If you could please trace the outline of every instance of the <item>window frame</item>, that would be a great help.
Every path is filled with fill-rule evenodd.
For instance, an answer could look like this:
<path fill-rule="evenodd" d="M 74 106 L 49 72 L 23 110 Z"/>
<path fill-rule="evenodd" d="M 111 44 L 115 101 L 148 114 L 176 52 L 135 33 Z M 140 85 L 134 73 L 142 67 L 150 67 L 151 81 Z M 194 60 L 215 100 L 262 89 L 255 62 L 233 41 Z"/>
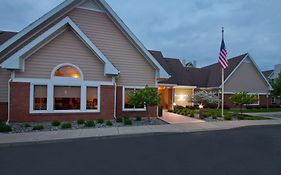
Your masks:
<path fill-rule="evenodd" d="M 135 105 L 134 108 L 125 108 L 125 101 L 126 89 L 134 89 L 134 91 L 138 89 L 143 89 L 146 87 L 142 86 L 123 86 L 122 93 L 122 111 L 146 111 L 146 107 L 144 105 L 144 108 L 135 108 Z"/>
<path fill-rule="evenodd" d="M 260 94 L 253 93 L 249 93 L 247 94 L 259 97 L 257 99 L 257 103 L 249 104 L 247 105 L 250 106 L 259 106 L 260 104 Z"/>

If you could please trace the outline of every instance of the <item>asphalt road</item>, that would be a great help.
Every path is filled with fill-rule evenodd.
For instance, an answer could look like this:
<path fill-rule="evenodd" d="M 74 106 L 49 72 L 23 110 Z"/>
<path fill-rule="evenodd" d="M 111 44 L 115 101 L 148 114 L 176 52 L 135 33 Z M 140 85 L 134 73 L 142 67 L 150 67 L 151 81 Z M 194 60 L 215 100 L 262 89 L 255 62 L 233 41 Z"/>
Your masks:
<path fill-rule="evenodd" d="M 254 127 L 223 131 L 207 132 L 183 134 L 169 134 L 149 136 L 140 136 L 117 138 L 110 138 L 94 140 L 84 140 L 55 143 L 51 143 L 5 147 L 0 147 L 0 175 L 20 174 L 33 175 L 31 174 L 48 175 L 56 174 L 65 175 L 104 175 L 108 174 L 117 175 L 179 175 L 210 175 L 277 175 L 281 175 L 281 126 L 265 126 L 263 127 Z"/>

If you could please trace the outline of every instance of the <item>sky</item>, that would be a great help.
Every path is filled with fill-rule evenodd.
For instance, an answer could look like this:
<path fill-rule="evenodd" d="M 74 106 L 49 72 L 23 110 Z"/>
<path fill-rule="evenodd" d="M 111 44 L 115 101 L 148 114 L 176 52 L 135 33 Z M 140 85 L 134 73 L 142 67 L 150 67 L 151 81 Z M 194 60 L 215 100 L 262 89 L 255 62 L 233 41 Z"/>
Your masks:
<path fill-rule="evenodd" d="M 180 0 L 106 0 L 122 19 L 125 23 L 148 49 L 157 50 L 161 50 L 166 57 L 179 58 L 187 62 L 196 60 L 199 67 L 217 62 L 221 40 L 221 26 L 225 27 L 225 42 L 229 54 L 229 58 L 245 53 L 249 53 L 262 70 L 272 69 L 274 65 L 281 63 L 281 0 Z M 62 2 L 64 0 L 1 0 L 0 13 L 0 30 L 19 31 Z"/>

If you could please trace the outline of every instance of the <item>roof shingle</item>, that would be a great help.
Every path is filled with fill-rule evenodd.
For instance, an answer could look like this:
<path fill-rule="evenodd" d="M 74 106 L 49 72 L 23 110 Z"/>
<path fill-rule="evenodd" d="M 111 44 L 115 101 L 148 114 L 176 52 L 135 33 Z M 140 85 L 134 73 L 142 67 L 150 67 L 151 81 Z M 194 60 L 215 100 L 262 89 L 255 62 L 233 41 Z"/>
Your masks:
<path fill-rule="evenodd" d="M 12 37 L 18 33 L 16 32 L 4 31 L 0 31 L 0 45 L 1 45 Z"/>

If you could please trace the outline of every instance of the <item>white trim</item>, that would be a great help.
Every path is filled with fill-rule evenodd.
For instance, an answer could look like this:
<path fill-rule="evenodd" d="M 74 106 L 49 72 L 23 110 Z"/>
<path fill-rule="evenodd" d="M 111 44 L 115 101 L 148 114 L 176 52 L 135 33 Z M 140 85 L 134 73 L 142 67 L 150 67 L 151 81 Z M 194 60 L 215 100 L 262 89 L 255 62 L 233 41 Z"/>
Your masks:
<path fill-rule="evenodd" d="M 109 16 L 121 30 L 128 38 L 134 45 L 143 55 L 153 67 L 157 69 L 158 73 L 158 78 L 162 78 L 166 79 L 170 78 L 170 76 L 166 71 L 144 46 L 132 32 L 114 11 L 108 4 L 105 0 L 98 0 L 105 9 L 107 13 L 108 11 Z"/>
<path fill-rule="evenodd" d="M 125 90 L 128 89 L 135 89 L 133 90 L 139 89 L 143 89 L 146 87 L 144 86 L 123 86 L 122 89 L 123 87 L 122 92 L 122 111 L 126 112 L 139 111 L 146 111 L 146 107 L 142 108 L 143 109 L 137 108 L 138 109 L 134 108 L 132 108 L 128 109 L 130 108 L 125 108 Z"/>
<path fill-rule="evenodd" d="M 104 65 L 104 74 L 107 75 L 117 75 L 120 73 L 113 65 L 105 55 L 94 45 L 91 41 L 79 28 L 69 17 L 66 17 L 63 19 L 55 25 L 28 44 L 11 56 L 1 64 L 2 67 L 8 69 L 22 69 L 23 67 L 23 62 L 21 58 L 23 55 L 27 53 L 32 49 L 39 45 L 46 40 L 52 35 L 59 30 L 64 27 L 68 24 L 73 30 L 74 32 L 83 42 L 100 60 Z"/>
<path fill-rule="evenodd" d="M 57 65 L 54 69 L 53 67 L 53 70 L 51 72 L 51 76 L 50 74 L 51 79 L 63 80 L 64 79 L 69 79 L 73 81 L 80 80 L 84 80 L 84 76 L 82 70 L 77 66 L 73 64 L 69 63 L 65 63 Z M 59 69 L 63 67 L 64 67 L 67 66 L 73 67 L 78 70 L 80 74 L 80 78 L 62 77 L 57 77 L 55 76 L 55 72 Z"/>
<path fill-rule="evenodd" d="M 251 104 L 248 104 L 248 106 L 259 106 L 260 104 L 260 94 L 256 93 L 248 93 L 249 95 L 253 95 L 258 97 L 256 105 L 255 103 Z"/>
<path fill-rule="evenodd" d="M 194 86 L 175 86 L 172 88 L 177 89 L 196 89 L 198 87 Z"/>
<path fill-rule="evenodd" d="M 269 95 L 266 93 L 256 93 L 250 92 L 247 94 L 254 94 L 257 95 L 255 94 L 264 95 Z M 237 92 L 225 92 L 225 94 L 233 95 L 234 94 L 239 93 Z M 221 92 L 220 91 L 220 93 L 221 93 Z"/>
<path fill-rule="evenodd" d="M 241 61 L 231 73 L 225 80 L 224 82 L 225 84 L 236 71 L 244 61 L 248 58 L 252 61 L 253 64 L 254 62 L 254 65 L 257 70 L 263 78 L 265 82 L 266 82 L 269 87 L 269 90 L 272 90 L 272 87 L 268 81 L 264 76 L 262 72 L 261 71 L 258 66 L 248 52 L 243 59 Z M 221 89 L 221 84 L 220 87 Z"/>
<path fill-rule="evenodd" d="M 51 17 L 53 16 L 64 8 L 66 7 L 75 1 L 76 0 L 69 0 L 65 1 L 50 11 L 28 26 L 22 30 L 17 34 L 5 42 L 0 46 L 0 52 L 1 52 L 7 48 L 12 44 L 21 38 L 35 28 Z"/>

